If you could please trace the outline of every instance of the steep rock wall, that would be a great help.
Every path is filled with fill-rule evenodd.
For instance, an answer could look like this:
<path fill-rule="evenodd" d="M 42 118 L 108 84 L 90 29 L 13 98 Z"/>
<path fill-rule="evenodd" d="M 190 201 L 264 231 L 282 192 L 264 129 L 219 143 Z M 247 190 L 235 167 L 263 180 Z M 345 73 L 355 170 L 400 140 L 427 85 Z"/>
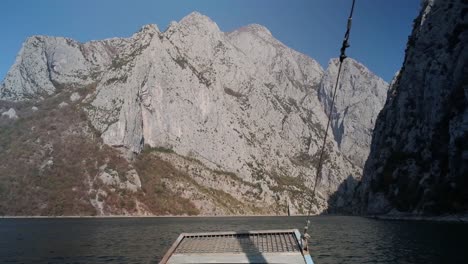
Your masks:
<path fill-rule="evenodd" d="M 404 64 L 389 91 L 386 103 L 377 120 L 372 141 L 371 151 L 365 167 L 361 190 L 362 208 L 364 213 L 375 214 L 404 212 L 418 214 L 433 214 L 467 212 L 468 208 L 468 115 L 467 107 L 468 97 L 468 14 L 468 3 L 462 0 L 456 1 L 429 0 L 422 2 L 422 11 L 415 21 L 413 31 L 408 41 Z"/>

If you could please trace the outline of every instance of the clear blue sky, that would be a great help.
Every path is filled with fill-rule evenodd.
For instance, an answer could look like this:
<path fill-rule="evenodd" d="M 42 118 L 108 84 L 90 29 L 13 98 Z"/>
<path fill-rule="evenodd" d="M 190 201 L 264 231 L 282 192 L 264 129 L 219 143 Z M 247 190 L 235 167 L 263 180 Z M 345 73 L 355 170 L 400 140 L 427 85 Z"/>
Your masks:
<path fill-rule="evenodd" d="M 43 1 L 3 0 L 0 4 L 2 12 L 0 19 L 0 81 L 4 78 L 23 42 L 27 37 L 35 34 L 70 37 L 82 42 L 113 37 L 127 37 L 138 30 L 142 25 L 152 23 L 158 25 L 161 30 L 165 30 L 171 20 L 179 21 L 183 17 L 193 11 L 197 11 L 208 16 L 218 24 L 222 31 L 231 31 L 242 26 L 253 23 L 261 24 L 269 28 L 273 35 L 288 46 L 310 56 L 326 67 L 330 58 L 338 57 L 340 47 L 345 28 L 351 0 L 218 0 L 174 0 L 170 1 L 140 0 L 125 1 L 121 0 L 47 0 Z M 401 67 L 407 38 L 411 31 L 412 21 L 418 15 L 420 0 L 357 0 L 351 36 L 351 46 L 348 50 L 348 54 L 364 64 L 372 71 L 389 82 L 396 71 Z"/>

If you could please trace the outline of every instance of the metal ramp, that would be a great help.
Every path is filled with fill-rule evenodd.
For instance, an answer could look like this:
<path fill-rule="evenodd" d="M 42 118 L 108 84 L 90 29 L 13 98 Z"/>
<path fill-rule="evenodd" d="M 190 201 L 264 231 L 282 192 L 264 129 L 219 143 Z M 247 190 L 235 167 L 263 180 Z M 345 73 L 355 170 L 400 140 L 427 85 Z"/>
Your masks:
<path fill-rule="evenodd" d="M 291 229 L 287 230 L 277 230 L 232 232 L 190 233 L 182 233 L 168 251 L 160 263 L 176 264 L 189 263 L 302 263 L 313 264 L 312 259 L 307 251 L 302 250 L 300 232 L 296 229 Z"/>

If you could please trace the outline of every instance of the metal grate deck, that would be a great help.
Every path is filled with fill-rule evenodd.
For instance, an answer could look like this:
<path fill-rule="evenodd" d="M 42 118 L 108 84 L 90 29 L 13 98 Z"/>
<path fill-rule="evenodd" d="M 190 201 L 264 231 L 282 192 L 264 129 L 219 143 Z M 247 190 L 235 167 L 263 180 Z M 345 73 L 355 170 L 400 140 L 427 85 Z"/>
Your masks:
<path fill-rule="evenodd" d="M 184 237 L 175 251 L 175 253 L 255 253 L 278 252 L 301 252 L 294 233 L 290 232 L 288 233 L 259 233 L 247 234 L 243 233 L 225 234 L 221 234 L 189 235 Z"/>
<path fill-rule="evenodd" d="M 180 264 L 183 263 L 309 263 L 313 263 L 312 259 L 307 251 L 303 252 L 300 246 L 300 232 L 296 229 L 288 229 L 286 230 L 248 231 L 242 232 L 223 232 L 201 233 L 187 233 L 181 234 L 168 251 L 160 263 Z"/>

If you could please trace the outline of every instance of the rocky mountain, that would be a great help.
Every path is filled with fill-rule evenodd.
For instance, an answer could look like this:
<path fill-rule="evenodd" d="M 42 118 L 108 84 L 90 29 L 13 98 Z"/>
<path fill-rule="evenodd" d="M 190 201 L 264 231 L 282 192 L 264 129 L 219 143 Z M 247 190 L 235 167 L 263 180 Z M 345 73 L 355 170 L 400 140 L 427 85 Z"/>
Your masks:
<path fill-rule="evenodd" d="M 403 66 L 390 88 L 385 106 L 377 119 L 373 137 L 371 151 L 365 167 L 361 191 L 362 207 L 363 213 L 374 214 L 435 214 L 468 212 L 468 116 L 467 106 L 468 98 L 468 29 L 468 1 L 424 0 L 421 12 L 414 22 L 414 27 L 408 42 Z"/>
<path fill-rule="evenodd" d="M 284 214 L 288 203 L 294 213 L 304 213 L 315 174 L 320 143 L 324 135 L 329 91 L 336 74 L 336 64 L 333 60 L 326 72 L 312 59 L 283 45 L 262 25 L 250 25 L 228 33 L 222 32 L 214 22 L 199 13 L 192 13 L 178 22 L 172 22 L 163 33 L 154 25 L 147 25 L 129 38 L 118 38 L 82 43 L 62 37 L 32 36 L 25 42 L 0 88 L 0 109 L 5 114 L 0 121 L 0 158 L 4 161 L 0 167 L 0 213 L 5 214 L 250 214 Z M 317 203 L 312 207 L 316 214 L 329 207 L 328 199 L 347 177 L 360 179 L 362 162 L 366 158 L 372 124 L 384 98 L 387 84 L 356 61 L 348 58 L 340 88 L 352 101 L 340 101 L 334 115 L 333 136 L 327 141 L 324 175 L 319 185 Z M 14 199 L 25 205 L 21 210 L 12 205 Z M 347 112 L 342 116 L 336 114 L 342 110 Z"/>
<path fill-rule="evenodd" d="M 363 65 L 351 59 L 346 59 L 343 63 L 338 93 L 333 109 L 331 126 L 334 137 L 341 152 L 350 160 L 359 167 L 363 167 L 369 153 L 372 134 L 375 124 L 375 120 L 384 105 L 388 88 L 388 84 L 383 80 L 371 72 Z M 318 95 L 323 106 L 328 112 L 331 103 L 333 90 L 335 85 L 339 63 L 339 59 L 334 59 L 329 62 L 328 68 L 324 75 Z"/>

